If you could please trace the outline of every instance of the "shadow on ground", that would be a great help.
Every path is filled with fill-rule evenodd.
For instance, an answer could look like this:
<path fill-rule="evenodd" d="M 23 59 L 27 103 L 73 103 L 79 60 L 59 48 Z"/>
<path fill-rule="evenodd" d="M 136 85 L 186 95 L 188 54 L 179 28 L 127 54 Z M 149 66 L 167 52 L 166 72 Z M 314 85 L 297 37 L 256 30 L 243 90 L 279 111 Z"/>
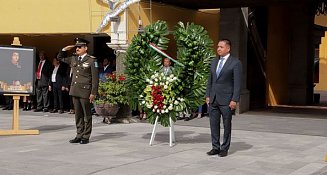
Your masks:
<path fill-rule="evenodd" d="M 232 141 L 231 146 L 229 150 L 229 154 L 233 154 L 239 151 L 242 151 L 251 149 L 253 146 L 244 142 L 233 142 Z"/>
<path fill-rule="evenodd" d="M 125 132 L 118 132 L 114 133 L 99 133 L 98 135 L 94 136 L 91 137 L 93 143 L 94 142 L 100 141 L 102 140 L 113 139 L 122 137 L 127 136 L 127 133 Z"/>
<path fill-rule="evenodd" d="M 180 144 L 197 143 L 208 143 L 211 141 L 211 137 L 210 134 L 206 133 L 200 133 L 198 134 L 193 131 L 175 131 L 176 144 L 182 143 Z M 167 132 L 157 132 L 155 137 L 155 141 L 158 142 L 169 142 L 169 132 L 167 129 Z M 148 133 L 144 135 L 141 137 L 144 139 L 150 140 L 151 136 L 152 133 Z"/>
<path fill-rule="evenodd" d="M 74 126 L 72 125 L 45 125 L 37 127 L 33 128 L 29 128 L 35 130 L 39 130 L 41 132 L 52 132 L 58 130 L 65 130 L 72 129 L 70 128 Z"/>

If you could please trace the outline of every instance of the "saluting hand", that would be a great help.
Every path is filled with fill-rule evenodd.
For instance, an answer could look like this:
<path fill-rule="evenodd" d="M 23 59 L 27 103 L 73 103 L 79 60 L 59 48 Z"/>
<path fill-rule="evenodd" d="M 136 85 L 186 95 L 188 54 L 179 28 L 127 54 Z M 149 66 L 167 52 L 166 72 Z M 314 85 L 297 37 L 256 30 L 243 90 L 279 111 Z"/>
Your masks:
<path fill-rule="evenodd" d="M 70 50 L 76 46 L 74 45 L 69 45 L 65 47 L 64 46 L 63 51 L 67 51 Z"/>
<path fill-rule="evenodd" d="M 89 99 L 91 104 L 94 100 L 95 98 L 95 95 L 91 94 L 90 93 Z"/>

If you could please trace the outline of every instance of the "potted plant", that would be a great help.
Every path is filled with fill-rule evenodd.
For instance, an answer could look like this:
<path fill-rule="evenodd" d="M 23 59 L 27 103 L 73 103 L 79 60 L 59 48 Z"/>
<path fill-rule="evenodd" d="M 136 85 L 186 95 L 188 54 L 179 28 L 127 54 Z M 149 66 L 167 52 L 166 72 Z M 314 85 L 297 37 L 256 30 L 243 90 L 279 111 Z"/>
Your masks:
<path fill-rule="evenodd" d="M 119 105 L 122 104 L 127 104 L 128 100 L 126 94 L 125 77 L 123 74 L 119 75 L 113 74 L 107 74 L 104 80 L 100 80 L 99 85 L 98 92 L 98 96 L 95 101 L 96 105 L 95 109 L 97 114 L 104 117 L 104 122 L 109 124 L 111 119 L 111 118 L 115 117 L 119 109 Z"/>

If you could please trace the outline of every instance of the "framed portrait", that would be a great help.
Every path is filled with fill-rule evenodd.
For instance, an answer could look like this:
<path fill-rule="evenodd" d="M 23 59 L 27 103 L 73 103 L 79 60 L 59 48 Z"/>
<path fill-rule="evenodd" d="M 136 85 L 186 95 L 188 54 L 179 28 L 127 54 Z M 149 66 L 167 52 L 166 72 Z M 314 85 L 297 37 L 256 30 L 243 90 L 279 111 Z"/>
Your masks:
<path fill-rule="evenodd" d="M 36 55 L 35 48 L 23 47 L 0 46 L 0 93 L 15 93 L 32 94 L 34 89 L 35 75 L 35 59 Z"/>

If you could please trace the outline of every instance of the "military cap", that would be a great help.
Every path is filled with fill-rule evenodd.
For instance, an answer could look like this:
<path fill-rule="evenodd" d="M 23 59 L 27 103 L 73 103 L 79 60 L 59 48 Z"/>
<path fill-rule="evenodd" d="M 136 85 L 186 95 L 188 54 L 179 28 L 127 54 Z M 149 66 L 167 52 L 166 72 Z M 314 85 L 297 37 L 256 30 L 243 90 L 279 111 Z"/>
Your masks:
<path fill-rule="evenodd" d="M 76 46 L 86 45 L 90 42 L 82 38 L 76 38 L 74 39 L 75 43 L 75 47 Z"/>

